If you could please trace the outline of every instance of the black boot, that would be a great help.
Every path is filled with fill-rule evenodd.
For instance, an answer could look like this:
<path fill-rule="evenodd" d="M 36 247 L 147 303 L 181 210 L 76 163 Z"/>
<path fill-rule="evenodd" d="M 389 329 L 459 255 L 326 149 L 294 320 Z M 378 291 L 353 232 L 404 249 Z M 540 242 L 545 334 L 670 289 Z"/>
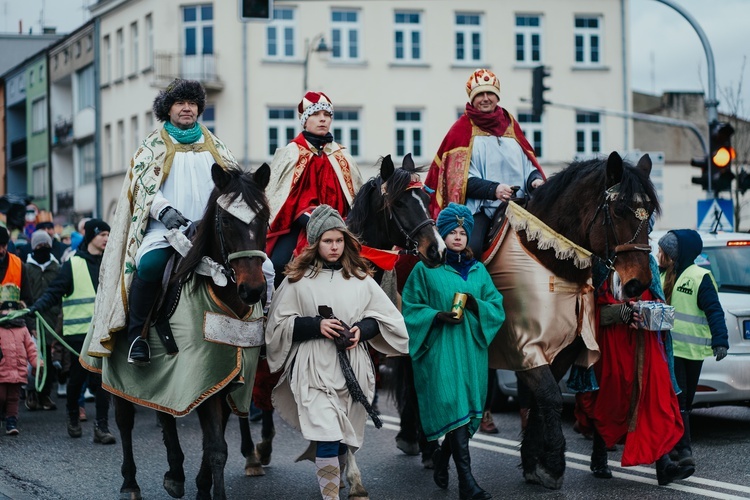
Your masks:
<path fill-rule="evenodd" d="M 605 442 L 599 433 L 594 429 L 593 436 L 593 446 L 591 458 L 590 468 L 593 473 L 594 477 L 598 478 L 609 479 L 613 477 L 611 470 L 608 465 L 607 450 Z"/>
<path fill-rule="evenodd" d="M 442 445 L 433 451 L 432 459 L 434 468 L 433 475 L 434 482 L 442 489 L 447 489 L 449 481 L 448 467 L 451 454 L 450 439 L 450 432 L 444 438 Z"/>
<path fill-rule="evenodd" d="M 140 278 L 136 272 L 130 288 L 129 301 L 129 311 L 128 334 L 127 338 L 129 347 L 128 358 L 128 363 L 139 365 L 146 365 L 150 363 L 150 348 L 148 343 L 142 336 L 145 327 L 149 319 L 151 311 L 160 291 L 160 284 L 148 282 Z"/>
<path fill-rule="evenodd" d="M 461 500 L 486 500 L 492 498 L 489 493 L 480 488 L 472 474 L 471 469 L 471 462 L 469 448 L 469 432 L 467 424 L 449 433 L 451 440 L 451 446 L 452 454 L 456 467 L 459 484 L 459 492 Z"/>
<path fill-rule="evenodd" d="M 686 411 L 680 411 L 684 426 L 684 434 L 675 446 L 673 452 L 669 454 L 671 458 L 681 466 L 695 466 L 695 461 L 692 454 L 690 430 L 690 414 Z"/>
<path fill-rule="evenodd" d="M 669 455 L 665 455 L 656 461 L 656 469 L 658 484 L 661 486 L 665 486 L 676 480 L 684 479 L 691 476 L 695 470 L 695 466 L 687 465 L 681 466 L 671 461 Z"/>

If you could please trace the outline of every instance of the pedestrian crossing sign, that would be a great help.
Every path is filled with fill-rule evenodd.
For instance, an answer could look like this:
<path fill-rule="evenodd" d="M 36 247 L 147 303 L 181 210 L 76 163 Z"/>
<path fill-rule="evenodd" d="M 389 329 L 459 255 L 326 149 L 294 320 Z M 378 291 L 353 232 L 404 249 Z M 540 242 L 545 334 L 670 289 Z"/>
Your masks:
<path fill-rule="evenodd" d="M 697 227 L 698 231 L 712 232 L 714 231 L 733 232 L 733 205 L 732 200 L 715 198 L 708 200 L 699 200 L 697 206 Z"/>

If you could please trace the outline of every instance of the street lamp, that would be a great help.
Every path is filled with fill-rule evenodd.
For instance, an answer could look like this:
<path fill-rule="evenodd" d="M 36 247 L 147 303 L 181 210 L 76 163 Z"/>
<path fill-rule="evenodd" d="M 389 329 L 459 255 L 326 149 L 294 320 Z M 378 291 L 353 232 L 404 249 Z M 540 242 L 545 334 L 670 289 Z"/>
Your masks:
<path fill-rule="evenodd" d="M 320 53 L 329 52 L 330 48 L 326 45 L 323 33 L 314 36 L 311 42 L 309 38 L 305 40 L 305 56 L 303 66 L 303 94 L 308 91 L 308 67 L 310 56 L 313 52 Z"/>

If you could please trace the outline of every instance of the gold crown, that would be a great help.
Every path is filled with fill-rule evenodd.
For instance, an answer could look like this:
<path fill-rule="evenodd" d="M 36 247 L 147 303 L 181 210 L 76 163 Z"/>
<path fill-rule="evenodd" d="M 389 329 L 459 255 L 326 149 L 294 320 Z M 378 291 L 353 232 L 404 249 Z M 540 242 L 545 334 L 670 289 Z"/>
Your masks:
<path fill-rule="evenodd" d="M 466 84 L 466 90 L 470 103 L 476 95 L 483 92 L 494 92 L 500 99 L 500 86 L 499 81 L 495 74 L 488 70 L 484 69 L 476 69 L 469 78 Z"/>

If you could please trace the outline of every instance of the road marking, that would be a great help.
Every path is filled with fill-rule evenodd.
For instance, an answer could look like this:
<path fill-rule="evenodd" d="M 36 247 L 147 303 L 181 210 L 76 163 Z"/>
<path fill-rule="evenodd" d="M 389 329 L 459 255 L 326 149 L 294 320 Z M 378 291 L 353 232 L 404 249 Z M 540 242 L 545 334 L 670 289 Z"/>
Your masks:
<path fill-rule="evenodd" d="M 711 498 L 727 500 L 746 498 L 750 495 L 750 487 L 696 477 L 690 477 L 682 481 L 710 487 L 742 493 L 747 495 L 735 495 L 682 484 L 672 484 L 660 487 Z M 520 457 L 520 442 L 503 438 L 476 433 L 470 442 L 471 447 L 513 456 Z M 618 462 L 610 460 L 608 463 L 613 470 L 614 477 L 644 484 L 656 485 L 655 469 L 642 466 L 624 467 Z M 589 466 L 590 456 L 566 451 L 566 466 L 573 469 L 590 472 Z M 381 414 L 380 418 L 384 423 L 383 427 L 390 430 L 399 431 L 399 418 Z M 650 477 L 645 477 L 635 473 L 646 474 Z M 372 425 L 372 421 L 367 423 Z"/>

